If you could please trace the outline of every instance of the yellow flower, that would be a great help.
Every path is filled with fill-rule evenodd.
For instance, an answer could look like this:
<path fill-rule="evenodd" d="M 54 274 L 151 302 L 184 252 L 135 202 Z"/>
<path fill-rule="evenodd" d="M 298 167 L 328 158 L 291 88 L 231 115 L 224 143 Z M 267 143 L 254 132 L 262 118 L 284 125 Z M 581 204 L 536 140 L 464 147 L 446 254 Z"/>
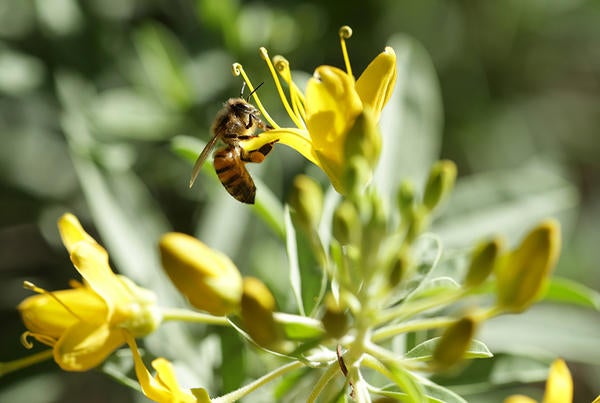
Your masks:
<path fill-rule="evenodd" d="M 377 125 L 381 111 L 390 98 L 396 79 L 396 57 L 392 48 L 388 47 L 373 60 L 357 80 L 353 76 L 346 48 L 345 40 L 351 36 L 351 29 L 345 26 L 340 29 L 340 39 L 346 71 L 327 65 L 317 67 L 303 94 L 293 80 L 288 61 L 279 55 L 271 61 L 265 48 L 261 48 L 261 55 L 268 65 L 285 108 L 295 126 L 289 128 L 281 127 L 271 118 L 262 105 L 256 93 L 253 94 L 254 100 L 266 119 L 274 129 L 242 143 L 243 147 L 249 150 L 259 149 L 263 144 L 278 141 L 293 148 L 322 169 L 328 176 L 338 192 L 345 194 L 348 190 L 344 180 L 348 163 L 352 156 L 358 154 L 366 160 L 372 170 L 377 162 L 381 147 L 381 138 Z M 240 64 L 234 64 L 234 74 L 242 75 L 250 90 L 254 88 Z M 284 92 L 276 70 L 288 87 L 290 101 Z"/>
<path fill-rule="evenodd" d="M 542 403 L 568 403 L 572 402 L 573 394 L 573 384 L 570 372 L 565 362 L 561 359 L 557 359 L 552 363 L 546 385 L 546 389 Z M 523 395 L 514 395 L 505 399 L 504 403 L 536 403 L 535 400 Z"/>
<path fill-rule="evenodd" d="M 18 307 L 27 330 L 23 335 L 24 345 L 31 346 L 26 337 L 31 336 L 40 342 L 53 348 L 53 358 L 62 369 L 70 371 L 83 371 L 88 370 L 100 364 L 116 349 L 125 343 L 125 334 L 130 334 L 134 337 L 140 337 L 151 333 L 160 323 L 160 314 L 156 305 L 156 297 L 151 291 L 138 287 L 126 277 L 115 275 L 109 265 L 107 252 L 84 230 L 76 217 L 71 214 L 64 214 L 58 223 L 62 239 L 74 265 L 83 278 L 83 283 L 73 282 L 73 288 L 54 292 L 49 292 L 39 288 L 30 283 L 26 283 L 27 287 L 39 293 L 24 300 Z"/>
<path fill-rule="evenodd" d="M 156 371 L 156 376 L 153 377 L 145 366 L 140 355 L 134 337 L 128 336 L 127 341 L 133 354 L 136 375 L 145 396 L 159 403 L 209 403 L 210 399 L 207 392 L 201 388 L 191 391 L 183 389 L 178 384 L 172 364 L 167 360 L 163 358 L 158 358 L 152 361 L 152 366 Z"/>

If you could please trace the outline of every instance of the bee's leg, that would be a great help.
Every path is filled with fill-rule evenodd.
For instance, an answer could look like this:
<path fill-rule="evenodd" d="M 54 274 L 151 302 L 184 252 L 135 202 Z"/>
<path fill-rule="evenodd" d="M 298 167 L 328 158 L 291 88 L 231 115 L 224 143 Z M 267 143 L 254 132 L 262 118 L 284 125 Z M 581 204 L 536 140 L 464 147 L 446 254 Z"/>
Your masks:
<path fill-rule="evenodd" d="M 248 122 L 245 127 L 246 129 L 250 129 L 253 125 L 253 117 L 256 121 L 260 122 L 260 119 L 257 119 L 254 115 L 250 113 Z"/>
<path fill-rule="evenodd" d="M 241 158 L 244 162 L 248 162 L 259 163 L 263 162 L 265 158 L 270 152 L 273 148 L 273 145 L 278 141 L 274 141 L 264 145 L 256 150 L 250 151 L 246 151 L 242 149 Z"/>

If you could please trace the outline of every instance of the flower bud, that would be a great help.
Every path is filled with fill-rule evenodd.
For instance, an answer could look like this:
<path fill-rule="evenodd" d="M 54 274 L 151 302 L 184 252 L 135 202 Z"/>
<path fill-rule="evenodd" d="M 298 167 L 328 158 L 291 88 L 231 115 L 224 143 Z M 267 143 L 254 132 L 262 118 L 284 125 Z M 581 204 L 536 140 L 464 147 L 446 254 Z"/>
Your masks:
<path fill-rule="evenodd" d="M 473 318 L 469 317 L 464 317 L 451 325 L 447 328 L 439 340 L 432 355 L 433 361 L 436 368 L 441 370 L 446 369 L 461 361 L 470 344 L 475 332 L 476 324 Z"/>
<path fill-rule="evenodd" d="M 439 205 L 442 200 L 450 193 L 454 185 L 457 173 L 456 165 L 451 160 L 442 160 L 434 164 L 431 169 L 425 188 L 423 203 L 427 209 L 432 210 Z"/>
<path fill-rule="evenodd" d="M 495 239 L 486 241 L 479 244 L 473 251 L 465 280 L 465 286 L 470 287 L 475 287 L 483 283 L 488 277 L 493 270 L 497 262 L 500 251 L 503 243 L 501 239 L 497 238 Z"/>
<path fill-rule="evenodd" d="M 546 220 L 533 229 L 516 249 L 504 258 L 496 271 L 498 306 L 510 312 L 521 312 L 528 308 L 540 295 L 544 288 L 559 256 L 561 240 L 559 223 L 554 220 Z"/>
<path fill-rule="evenodd" d="M 281 340 L 281 332 L 274 320 L 273 314 L 276 306 L 275 299 L 265 284 L 258 279 L 253 277 L 245 277 L 243 280 L 243 293 L 241 301 L 241 315 L 244 326 L 244 328 L 256 343 L 261 346 L 268 347 L 273 347 L 277 342 Z"/>
<path fill-rule="evenodd" d="M 427 211 L 421 206 L 418 206 L 421 208 L 416 207 L 411 210 L 407 218 L 408 226 L 406 234 L 406 242 L 411 243 L 427 228 L 429 221 L 429 216 Z"/>
<path fill-rule="evenodd" d="M 327 333 L 330 337 L 337 338 L 342 337 L 348 329 L 348 315 L 345 309 L 335 299 L 332 294 L 328 294 L 324 301 L 325 311 L 321 319 L 321 321 Z"/>
<path fill-rule="evenodd" d="M 407 278 L 407 274 L 410 270 L 411 262 L 407 252 L 404 249 L 396 253 L 391 262 L 389 269 L 388 280 L 388 284 L 390 288 L 393 288 L 402 282 L 403 279 Z"/>
<path fill-rule="evenodd" d="M 214 315 L 228 315 L 238 310 L 242 293 L 242 278 L 237 268 L 228 257 L 210 248 L 195 238 L 181 233 L 168 233 L 162 237 L 159 243 L 162 265 L 172 282 L 182 294 L 186 296 L 190 303 L 198 309 L 206 311 Z"/>
<path fill-rule="evenodd" d="M 337 207 L 334 212 L 332 220 L 332 230 L 334 238 L 342 245 L 354 244 L 355 245 L 358 243 L 361 236 L 361 224 L 358 212 L 353 203 L 347 200 L 343 200 Z"/>
<path fill-rule="evenodd" d="M 299 175 L 295 177 L 289 201 L 289 205 L 292 207 L 296 221 L 303 227 L 308 230 L 314 230 L 318 225 L 320 220 L 323 207 L 323 192 L 320 185 L 314 180 L 308 176 L 304 175 Z"/>
<path fill-rule="evenodd" d="M 354 196 L 356 197 L 361 196 L 365 186 L 371 179 L 373 170 L 369 165 L 367 160 L 361 156 L 357 155 L 349 160 L 345 166 L 343 177 L 344 194 Z"/>
<path fill-rule="evenodd" d="M 404 180 L 400 185 L 397 195 L 397 201 L 398 207 L 400 214 L 402 220 L 408 221 L 414 208 L 415 195 L 414 186 L 412 182 Z"/>
<path fill-rule="evenodd" d="M 377 121 L 371 109 L 365 107 L 356 118 L 352 127 L 347 133 L 344 148 L 345 159 L 348 161 L 357 156 L 363 157 L 372 171 L 377 164 L 380 155 L 382 143 L 381 135 Z"/>

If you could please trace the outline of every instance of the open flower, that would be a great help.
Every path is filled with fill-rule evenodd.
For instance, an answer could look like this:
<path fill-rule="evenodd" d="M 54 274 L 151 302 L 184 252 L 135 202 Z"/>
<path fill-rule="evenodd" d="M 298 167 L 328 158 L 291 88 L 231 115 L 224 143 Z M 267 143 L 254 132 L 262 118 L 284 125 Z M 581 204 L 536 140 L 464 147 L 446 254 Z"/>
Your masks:
<path fill-rule="evenodd" d="M 542 403 L 568 403 L 572 402 L 573 394 L 573 384 L 570 372 L 565 362 L 560 359 L 556 359 L 551 366 Z M 523 395 L 514 395 L 505 399 L 504 403 L 536 403 L 535 400 Z"/>
<path fill-rule="evenodd" d="M 127 341 L 132 352 L 134 360 L 135 372 L 143 392 L 145 396 L 159 403 L 209 403 L 210 399 L 206 390 L 199 388 L 192 391 L 181 388 L 176 378 L 172 364 L 167 360 L 163 358 L 158 358 L 152 361 L 152 366 L 156 371 L 155 377 L 152 376 L 144 364 L 140 355 L 134 337 L 128 336 Z"/>
<path fill-rule="evenodd" d="M 371 62 L 357 80 L 353 76 L 345 42 L 351 36 L 352 30 L 347 26 L 340 28 L 340 39 L 346 71 L 327 65 L 317 67 L 303 94 L 293 80 L 288 61 L 280 56 L 275 56 L 271 61 L 265 48 L 260 49 L 261 55 L 269 67 L 283 104 L 295 127 L 281 127 L 271 118 L 262 105 L 256 93 L 253 93 L 254 100 L 266 119 L 275 128 L 242 143 L 243 147 L 249 150 L 255 150 L 267 143 L 278 141 L 293 148 L 322 169 L 328 176 L 338 192 L 345 194 L 348 190 L 344 180 L 349 160 L 357 154 L 364 158 L 372 171 L 378 160 L 381 147 L 381 138 L 377 124 L 381 111 L 390 98 L 396 79 L 396 57 L 392 48 L 388 47 Z M 255 89 L 240 64 L 233 64 L 234 75 L 242 75 L 250 90 Z M 282 88 L 277 72 L 288 86 L 289 100 Z"/>
<path fill-rule="evenodd" d="M 27 287 L 39 293 L 24 300 L 18 307 L 27 330 L 23 335 L 24 343 L 28 345 L 27 337 L 31 336 L 40 342 L 53 348 L 54 361 L 63 369 L 70 371 L 83 371 L 88 370 L 100 364 L 116 349 L 126 342 L 125 335 L 129 334 L 134 337 L 140 337 L 151 333 L 160 323 L 160 314 L 156 305 L 156 296 L 150 291 L 139 287 L 126 277 L 115 275 L 109 265 L 107 252 L 84 230 L 76 217 L 71 214 L 65 214 L 60 219 L 58 224 L 63 242 L 69 253 L 74 266 L 83 278 L 83 283 L 73 282 L 73 289 L 49 292 L 26 282 Z"/>

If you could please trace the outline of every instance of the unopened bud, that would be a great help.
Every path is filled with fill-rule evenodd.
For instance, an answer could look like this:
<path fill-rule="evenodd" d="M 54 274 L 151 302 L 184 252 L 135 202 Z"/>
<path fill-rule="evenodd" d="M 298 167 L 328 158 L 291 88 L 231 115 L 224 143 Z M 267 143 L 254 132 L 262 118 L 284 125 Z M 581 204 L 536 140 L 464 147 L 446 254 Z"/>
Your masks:
<path fill-rule="evenodd" d="M 480 243 L 473 251 L 465 280 L 465 285 L 468 287 L 475 287 L 483 283 L 488 277 L 493 270 L 498 260 L 499 254 L 502 248 L 503 243 L 501 239 L 498 238 Z"/>
<path fill-rule="evenodd" d="M 395 255 L 392 260 L 390 265 L 388 279 L 389 288 L 393 288 L 402 282 L 402 280 L 406 278 L 408 273 L 410 269 L 411 262 L 406 251 L 402 250 Z"/>
<path fill-rule="evenodd" d="M 441 370 L 449 368 L 461 361 L 469 346 L 474 335 L 476 326 L 475 320 L 469 317 L 464 317 L 451 325 L 447 328 L 439 340 L 432 355 L 433 361 L 435 368 Z"/>
<path fill-rule="evenodd" d="M 429 221 L 429 215 L 427 211 L 420 205 L 420 208 L 416 207 L 411 210 L 408 216 L 408 226 L 406 234 L 406 242 L 411 243 L 427 228 Z"/>
<path fill-rule="evenodd" d="M 415 192 L 413 183 L 409 181 L 403 181 L 400 185 L 397 195 L 397 201 L 398 207 L 400 214 L 402 220 L 407 221 L 410 217 L 415 203 Z"/>
<path fill-rule="evenodd" d="M 328 294 L 325 299 L 324 303 L 325 307 L 325 311 L 321 320 L 324 327 L 328 335 L 334 338 L 338 338 L 344 335 L 348 329 L 348 325 L 349 319 L 346 310 L 335 299 L 332 294 Z"/>
<path fill-rule="evenodd" d="M 456 164 L 448 159 L 436 162 L 431 169 L 428 180 L 426 184 L 423 200 L 423 204 L 430 210 L 432 210 L 439 205 L 441 201 L 447 197 L 451 191 L 454 185 L 457 173 Z"/>
<path fill-rule="evenodd" d="M 332 220 L 332 230 L 334 238 L 342 245 L 357 244 L 361 236 L 361 224 L 359 215 L 353 203 L 347 200 L 343 200 L 337 207 L 334 212 Z"/>
<path fill-rule="evenodd" d="M 242 292 L 242 278 L 237 268 L 228 257 L 210 248 L 195 238 L 182 233 L 168 233 L 162 237 L 159 243 L 162 266 L 175 286 L 189 301 L 192 305 L 198 309 L 206 311 L 214 315 L 226 315 L 238 311 Z"/>
<path fill-rule="evenodd" d="M 356 197 L 360 196 L 367 184 L 368 184 L 372 177 L 373 168 L 369 166 L 368 161 L 363 157 L 358 155 L 348 160 L 348 162 L 345 166 L 343 177 L 344 195 L 351 195 Z"/>
<path fill-rule="evenodd" d="M 243 293 L 241 301 L 241 315 L 244 326 L 244 328 L 257 344 L 264 347 L 273 347 L 281 338 L 282 333 L 275 321 L 273 316 L 276 306 L 274 297 L 264 283 L 258 279 L 253 277 L 245 277 L 243 280 Z"/>
<path fill-rule="evenodd" d="M 516 249 L 503 259 L 496 271 L 498 306 L 510 312 L 521 312 L 526 309 L 539 298 L 557 261 L 559 255 L 561 240 L 559 223 L 554 220 L 546 220 L 533 229 Z"/>
<path fill-rule="evenodd" d="M 364 158 L 370 168 L 374 169 L 379 159 L 382 143 L 381 135 L 377 121 L 373 113 L 370 108 L 365 108 L 356 118 L 354 124 L 347 134 L 344 149 L 345 159 L 348 161 L 357 156 Z"/>
<path fill-rule="evenodd" d="M 323 207 L 323 192 L 321 186 L 314 180 L 308 176 L 304 175 L 299 175 L 295 177 L 289 201 L 289 203 L 293 210 L 295 220 L 303 227 L 308 230 L 315 229 L 318 225 L 320 220 Z"/>

